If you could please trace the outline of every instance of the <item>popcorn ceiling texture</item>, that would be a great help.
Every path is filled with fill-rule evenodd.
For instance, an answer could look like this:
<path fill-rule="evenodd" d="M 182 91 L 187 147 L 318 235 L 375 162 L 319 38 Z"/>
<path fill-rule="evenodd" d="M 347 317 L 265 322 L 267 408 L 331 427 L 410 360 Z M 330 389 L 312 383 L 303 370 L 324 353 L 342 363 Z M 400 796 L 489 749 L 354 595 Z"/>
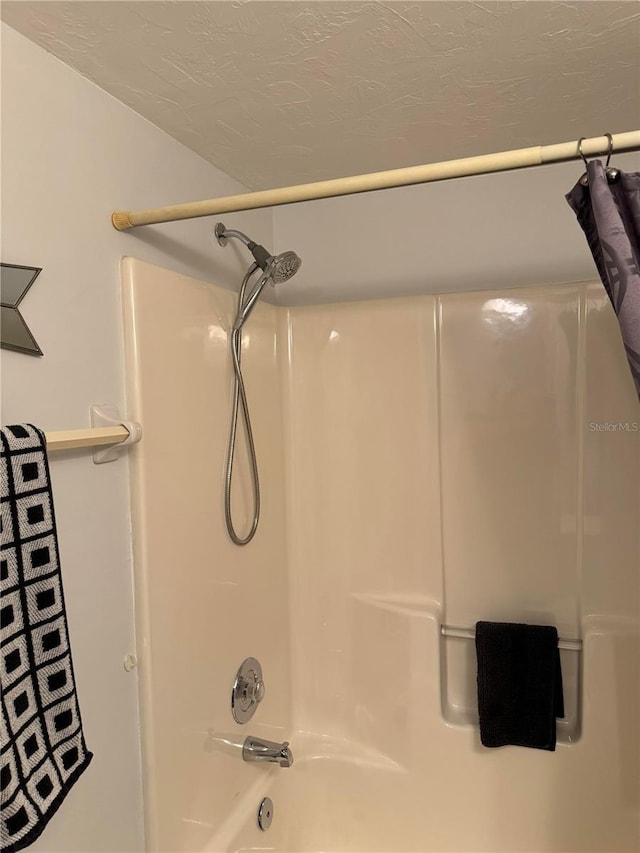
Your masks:
<path fill-rule="evenodd" d="M 2 19 L 247 187 L 256 189 L 341 176 L 634 129 L 640 122 L 640 7 L 634 2 L 379 2 L 125 2 L 36 2 L 8 0 L 2 4 Z"/>

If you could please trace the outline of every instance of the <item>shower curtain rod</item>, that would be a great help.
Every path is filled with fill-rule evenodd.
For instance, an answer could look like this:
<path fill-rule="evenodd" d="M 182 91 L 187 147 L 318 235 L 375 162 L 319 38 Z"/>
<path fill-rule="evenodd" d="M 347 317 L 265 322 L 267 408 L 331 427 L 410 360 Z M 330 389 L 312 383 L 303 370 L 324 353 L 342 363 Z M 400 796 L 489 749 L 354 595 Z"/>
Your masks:
<path fill-rule="evenodd" d="M 141 226 L 321 199 L 476 175 L 492 173 L 579 159 L 578 141 L 538 146 L 429 164 L 260 191 L 207 200 L 136 211 L 116 211 L 111 218 L 113 226 L 120 231 Z M 640 130 L 613 134 L 612 152 L 640 150 Z M 608 153 L 609 139 L 605 136 L 583 139 L 582 152 L 588 156 Z"/>

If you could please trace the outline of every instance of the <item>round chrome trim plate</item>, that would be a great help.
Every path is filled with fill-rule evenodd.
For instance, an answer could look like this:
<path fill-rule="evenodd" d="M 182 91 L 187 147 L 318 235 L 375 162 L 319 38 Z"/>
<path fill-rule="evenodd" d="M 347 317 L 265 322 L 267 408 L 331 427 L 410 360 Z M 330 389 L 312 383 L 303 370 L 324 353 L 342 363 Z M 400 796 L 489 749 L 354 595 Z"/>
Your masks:
<path fill-rule="evenodd" d="M 258 812 L 258 825 L 261 830 L 264 831 L 268 830 L 272 822 L 274 810 L 273 802 L 269 797 L 265 797 L 260 804 Z"/>
<path fill-rule="evenodd" d="M 235 721 L 240 724 L 248 722 L 255 712 L 258 705 L 264 697 L 265 690 L 261 665 L 257 659 L 250 657 L 244 660 L 237 672 L 232 691 L 231 702 L 232 715 Z"/>

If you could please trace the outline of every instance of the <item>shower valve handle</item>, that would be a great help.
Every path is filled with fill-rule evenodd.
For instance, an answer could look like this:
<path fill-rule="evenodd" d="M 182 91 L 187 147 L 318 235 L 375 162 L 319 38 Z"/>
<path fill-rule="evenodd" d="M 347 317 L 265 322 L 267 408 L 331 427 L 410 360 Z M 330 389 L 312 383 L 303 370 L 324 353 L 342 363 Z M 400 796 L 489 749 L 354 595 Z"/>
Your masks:
<path fill-rule="evenodd" d="M 242 697 L 245 702 L 252 703 L 259 703 L 264 699 L 265 691 L 265 687 L 264 683 L 256 673 L 252 672 L 242 683 L 240 688 Z"/>
<path fill-rule="evenodd" d="M 259 703 L 265 698 L 265 686 L 262 675 L 262 669 L 259 662 L 254 658 L 246 658 L 239 669 L 233 686 L 231 704 L 233 717 L 237 723 L 246 723 L 253 715 Z"/>
<path fill-rule="evenodd" d="M 265 693 L 265 687 L 264 682 L 260 680 L 256 680 L 253 685 L 250 686 L 249 691 L 250 695 L 253 700 L 258 703 L 262 701 L 264 697 Z"/>

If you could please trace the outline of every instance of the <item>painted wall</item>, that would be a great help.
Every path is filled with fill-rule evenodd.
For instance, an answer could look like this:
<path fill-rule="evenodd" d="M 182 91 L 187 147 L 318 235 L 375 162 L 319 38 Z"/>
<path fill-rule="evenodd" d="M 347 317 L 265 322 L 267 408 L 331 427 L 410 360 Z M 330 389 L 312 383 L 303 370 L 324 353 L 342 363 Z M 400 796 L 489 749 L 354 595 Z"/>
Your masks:
<path fill-rule="evenodd" d="M 108 222 L 112 208 L 142 206 L 242 191 L 242 187 L 4 24 L 2 28 L 2 262 L 41 266 L 44 270 L 23 303 L 23 314 L 45 354 L 41 360 L 2 350 L 2 423 L 30 421 L 48 430 L 87 426 L 89 405 L 106 401 L 124 407 L 119 259 L 130 253 L 185 272 L 234 284 L 246 262 L 234 248 L 220 249 L 211 241 L 212 222 L 202 221 L 131 234 L 117 234 Z M 41 851 L 140 851 L 143 846 L 136 674 L 123 671 L 123 656 L 134 647 L 130 529 L 127 460 L 95 467 L 88 452 L 53 455 L 51 464 L 72 648 L 87 741 L 96 759 L 33 849 Z M 262 212 L 229 218 L 270 244 L 272 237 L 270 213 Z"/>
<path fill-rule="evenodd" d="M 573 162 L 482 176 L 274 208 L 275 244 L 296 250 L 303 259 L 303 267 L 293 283 L 276 291 L 278 304 L 289 305 L 370 299 L 384 297 L 497 289 L 588 280 L 594 277 L 594 265 L 584 237 L 564 197 L 585 170 L 581 163 Z M 640 170 L 640 153 L 616 155 L 613 161 L 620 169 Z"/>

